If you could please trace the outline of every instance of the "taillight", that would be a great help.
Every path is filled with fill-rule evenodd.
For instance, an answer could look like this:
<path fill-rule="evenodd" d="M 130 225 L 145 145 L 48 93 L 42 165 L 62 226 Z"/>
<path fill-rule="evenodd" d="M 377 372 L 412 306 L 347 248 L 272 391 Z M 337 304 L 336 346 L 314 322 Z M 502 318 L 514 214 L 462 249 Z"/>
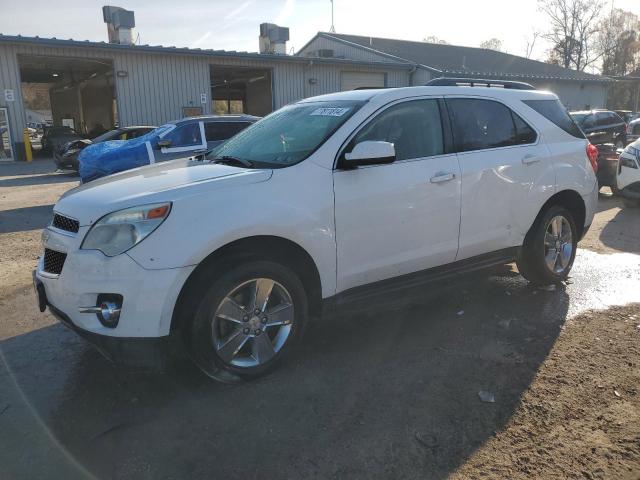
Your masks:
<path fill-rule="evenodd" d="M 589 160 L 594 171 L 595 172 L 597 173 L 598 169 L 598 150 L 596 146 L 590 143 L 587 146 L 586 150 L 587 156 Z"/>

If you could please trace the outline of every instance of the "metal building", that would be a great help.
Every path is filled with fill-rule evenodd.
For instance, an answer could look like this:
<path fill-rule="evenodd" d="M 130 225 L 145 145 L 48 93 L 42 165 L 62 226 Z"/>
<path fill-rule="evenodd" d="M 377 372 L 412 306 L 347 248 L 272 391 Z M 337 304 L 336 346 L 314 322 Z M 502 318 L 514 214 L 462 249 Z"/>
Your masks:
<path fill-rule="evenodd" d="M 445 76 L 453 77 L 524 81 L 533 85 L 537 88 L 554 92 L 568 109 L 582 109 L 605 108 L 607 100 L 607 90 L 613 80 L 604 76 L 590 74 L 494 50 L 461 46 L 332 33 L 320 32 L 301 48 L 297 55 L 302 56 L 316 56 L 346 58 L 354 60 L 381 61 L 412 64 L 413 68 L 410 81 L 412 85 L 422 85 L 432 78 Z"/>
<path fill-rule="evenodd" d="M 70 125 L 81 133 L 88 133 L 96 124 L 108 129 L 116 125 L 156 125 L 192 114 L 233 113 L 241 110 L 248 114 L 262 115 L 289 103 L 309 96 L 366 86 L 406 86 L 410 84 L 411 65 L 382 59 L 360 60 L 285 55 L 276 53 L 253 53 L 182 48 L 0 35 L 0 131 L 4 139 L 4 158 L 20 159 L 24 156 L 23 129 L 34 118 L 42 118 L 43 112 L 36 107 L 45 102 L 48 91 L 53 125 Z"/>

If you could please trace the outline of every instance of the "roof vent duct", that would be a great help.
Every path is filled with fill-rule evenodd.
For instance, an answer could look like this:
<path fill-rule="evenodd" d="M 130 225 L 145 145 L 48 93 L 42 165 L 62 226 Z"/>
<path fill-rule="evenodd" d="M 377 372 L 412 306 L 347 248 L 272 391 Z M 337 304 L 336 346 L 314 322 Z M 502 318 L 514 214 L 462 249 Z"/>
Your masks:
<path fill-rule="evenodd" d="M 280 27 L 274 24 L 268 23 L 262 23 L 260 26 L 260 38 L 259 36 L 260 53 L 265 54 L 286 54 L 286 43 L 289 39 L 289 28 L 285 27 Z"/>
<path fill-rule="evenodd" d="M 102 9 L 104 22 L 107 23 L 108 31 L 108 37 L 109 43 L 132 45 L 133 43 L 133 29 L 135 26 L 134 12 L 119 7 L 111 6 L 103 6 Z"/>

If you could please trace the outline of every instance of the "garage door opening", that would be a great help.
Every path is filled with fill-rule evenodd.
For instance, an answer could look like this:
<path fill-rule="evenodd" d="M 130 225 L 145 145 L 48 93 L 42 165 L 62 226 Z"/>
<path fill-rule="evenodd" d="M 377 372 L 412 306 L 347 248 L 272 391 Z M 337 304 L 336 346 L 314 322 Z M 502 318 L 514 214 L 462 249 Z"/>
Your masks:
<path fill-rule="evenodd" d="M 247 114 L 259 116 L 265 116 L 273 110 L 272 87 L 272 77 L 271 70 L 267 69 L 222 66 L 212 65 L 211 70 L 212 105 L 214 114 Z"/>
<path fill-rule="evenodd" d="M 20 71 L 22 96 L 25 108 L 27 127 L 41 133 L 44 126 L 70 127 L 81 136 L 91 138 L 113 128 L 117 123 L 117 116 L 112 61 L 107 59 L 92 59 L 46 56 L 18 55 Z M 34 149 L 39 150 L 38 140 L 34 139 Z"/>
<path fill-rule="evenodd" d="M 341 73 L 341 90 L 344 91 L 353 90 L 363 88 L 386 88 L 386 73 L 368 72 L 345 72 L 347 71 Z"/>

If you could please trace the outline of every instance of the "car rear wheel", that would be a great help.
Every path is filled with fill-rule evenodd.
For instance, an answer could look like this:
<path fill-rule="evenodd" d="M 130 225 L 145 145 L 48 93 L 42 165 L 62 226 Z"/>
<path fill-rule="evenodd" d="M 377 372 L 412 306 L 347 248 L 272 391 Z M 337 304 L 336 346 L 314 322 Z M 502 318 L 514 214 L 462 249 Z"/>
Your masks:
<path fill-rule="evenodd" d="M 302 282 L 288 267 L 269 261 L 254 261 L 234 267 L 212 282 L 202 296 L 191 324 L 189 343 L 192 358 L 204 372 L 214 377 L 217 370 L 223 369 L 241 377 L 249 378 L 263 375 L 272 369 L 288 355 L 292 347 L 299 341 L 307 316 L 307 299 Z"/>
<path fill-rule="evenodd" d="M 563 207 L 555 205 L 549 208 L 539 217 L 525 238 L 517 263 L 520 273 L 530 282 L 538 284 L 549 284 L 561 282 L 567 278 L 574 262 L 577 246 L 578 237 L 574 219 L 570 211 Z"/>

